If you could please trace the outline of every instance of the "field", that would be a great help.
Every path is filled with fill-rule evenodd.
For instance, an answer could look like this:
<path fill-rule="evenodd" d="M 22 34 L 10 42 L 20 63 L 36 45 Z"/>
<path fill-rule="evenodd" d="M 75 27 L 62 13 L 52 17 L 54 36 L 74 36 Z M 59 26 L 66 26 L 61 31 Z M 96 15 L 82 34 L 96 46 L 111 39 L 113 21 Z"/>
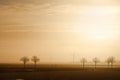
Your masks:
<path fill-rule="evenodd" d="M 112 68 L 102 67 L 97 67 L 96 69 L 93 67 L 86 67 L 83 69 L 81 65 L 51 65 L 46 64 L 37 66 L 36 70 L 32 65 L 27 65 L 25 70 L 23 67 L 24 66 L 19 64 L 19 65 L 1 64 L 0 67 L 0 80 L 120 80 L 120 68 L 114 68 L 110 69 Z"/>

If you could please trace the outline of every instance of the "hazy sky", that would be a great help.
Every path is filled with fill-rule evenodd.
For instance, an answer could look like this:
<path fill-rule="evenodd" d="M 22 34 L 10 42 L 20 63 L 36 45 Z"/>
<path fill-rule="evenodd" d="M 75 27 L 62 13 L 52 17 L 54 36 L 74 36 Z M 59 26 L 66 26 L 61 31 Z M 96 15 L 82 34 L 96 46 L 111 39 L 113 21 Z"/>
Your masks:
<path fill-rule="evenodd" d="M 98 57 L 101 59 L 105 59 L 110 56 L 115 56 L 118 60 L 120 57 L 120 5 L 120 1 L 118 0 L 0 0 L 0 62 L 19 62 L 19 60 L 22 56 L 26 56 L 31 57 L 35 55 L 41 58 L 41 62 L 72 62 L 73 54 L 75 54 L 75 61 L 79 61 L 80 58 L 85 57 L 90 60 L 94 57 Z"/>

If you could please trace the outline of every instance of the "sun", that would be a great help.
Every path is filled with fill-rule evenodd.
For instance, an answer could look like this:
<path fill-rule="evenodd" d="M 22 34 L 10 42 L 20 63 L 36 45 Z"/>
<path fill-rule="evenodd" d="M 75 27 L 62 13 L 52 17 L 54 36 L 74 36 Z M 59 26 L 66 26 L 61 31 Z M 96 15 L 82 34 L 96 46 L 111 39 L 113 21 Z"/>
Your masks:
<path fill-rule="evenodd" d="M 84 34 L 86 38 L 87 37 L 89 39 L 91 39 L 97 41 L 102 40 L 106 40 L 113 39 L 115 36 L 115 31 L 110 27 L 105 25 L 99 24 L 100 25 L 96 24 L 97 25 L 93 24 L 89 26 L 79 27 L 79 26 L 74 29 L 75 32 L 79 34 Z"/>
<path fill-rule="evenodd" d="M 106 40 L 114 38 L 114 31 L 111 29 L 107 27 L 98 27 L 94 26 L 85 30 L 85 34 L 87 34 L 88 38 L 90 38 L 96 40 Z M 97 26 L 98 26 L 98 25 L 97 24 Z"/>
<path fill-rule="evenodd" d="M 83 8 L 83 11 L 80 15 L 78 15 L 80 14 L 76 15 L 76 19 L 74 24 L 73 27 L 73 31 L 78 33 L 79 34 L 83 34 L 89 39 L 91 39 L 96 41 L 103 40 L 107 40 L 112 39 L 114 38 L 116 33 L 113 28 L 115 27 L 116 16 L 112 16 L 115 15 L 117 13 L 117 9 L 114 7 L 109 7 L 100 6 L 96 7 L 87 7 Z M 81 14 L 84 16 L 84 18 L 81 17 Z M 78 10 L 79 12 L 79 9 Z"/>

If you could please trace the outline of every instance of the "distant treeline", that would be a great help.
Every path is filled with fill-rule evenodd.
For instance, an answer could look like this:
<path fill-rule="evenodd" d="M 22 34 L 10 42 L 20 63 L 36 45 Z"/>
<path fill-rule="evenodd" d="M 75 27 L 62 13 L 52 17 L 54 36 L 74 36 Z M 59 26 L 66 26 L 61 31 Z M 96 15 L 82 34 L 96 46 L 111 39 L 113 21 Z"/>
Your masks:
<path fill-rule="evenodd" d="M 23 62 L 23 66 L 25 70 L 26 66 L 26 64 L 31 60 L 34 64 L 34 70 L 36 68 L 37 64 L 40 60 L 37 56 L 33 56 L 30 60 L 29 58 L 25 56 L 26 57 L 23 57 L 19 60 Z M 112 57 L 109 57 L 103 62 L 106 63 L 108 68 L 113 68 L 115 61 L 116 63 L 115 57 L 111 56 Z M 93 65 L 94 63 L 94 67 L 96 70 L 98 63 L 100 63 L 100 62 L 99 58 L 96 57 L 92 59 Z M 86 58 L 82 58 L 81 60 L 80 58 L 80 62 L 82 65 L 83 70 L 86 66 L 86 65 L 88 62 Z M 74 60 L 73 63 L 74 65 Z"/>

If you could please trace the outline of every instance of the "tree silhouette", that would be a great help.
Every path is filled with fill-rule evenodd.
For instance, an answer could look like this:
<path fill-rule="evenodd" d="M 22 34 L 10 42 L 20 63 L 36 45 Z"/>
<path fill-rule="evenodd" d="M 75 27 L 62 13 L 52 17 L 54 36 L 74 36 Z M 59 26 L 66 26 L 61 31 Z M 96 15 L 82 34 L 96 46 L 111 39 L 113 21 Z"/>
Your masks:
<path fill-rule="evenodd" d="M 84 58 L 82 58 L 81 61 L 83 68 L 84 70 L 85 67 L 85 63 L 88 61 Z"/>
<path fill-rule="evenodd" d="M 93 61 L 95 65 L 95 70 L 97 65 L 97 64 L 99 61 L 100 60 L 96 57 L 92 59 L 94 60 Z"/>
<path fill-rule="evenodd" d="M 25 57 L 23 57 L 19 60 L 23 62 L 24 68 L 25 69 L 26 68 L 26 64 L 29 60 L 29 58 Z"/>
<path fill-rule="evenodd" d="M 111 64 L 111 68 L 113 68 L 113 65 L 115 61 L 115 58 L 113 56 L 109 58 L 110 64 Z"/>
<path fill-rule="evenodd" d="M 36 56 L 33 56 L 31 60 L 34 62 L 34 68 L 36 68 L 37 63 L 40 59 Z"/>

